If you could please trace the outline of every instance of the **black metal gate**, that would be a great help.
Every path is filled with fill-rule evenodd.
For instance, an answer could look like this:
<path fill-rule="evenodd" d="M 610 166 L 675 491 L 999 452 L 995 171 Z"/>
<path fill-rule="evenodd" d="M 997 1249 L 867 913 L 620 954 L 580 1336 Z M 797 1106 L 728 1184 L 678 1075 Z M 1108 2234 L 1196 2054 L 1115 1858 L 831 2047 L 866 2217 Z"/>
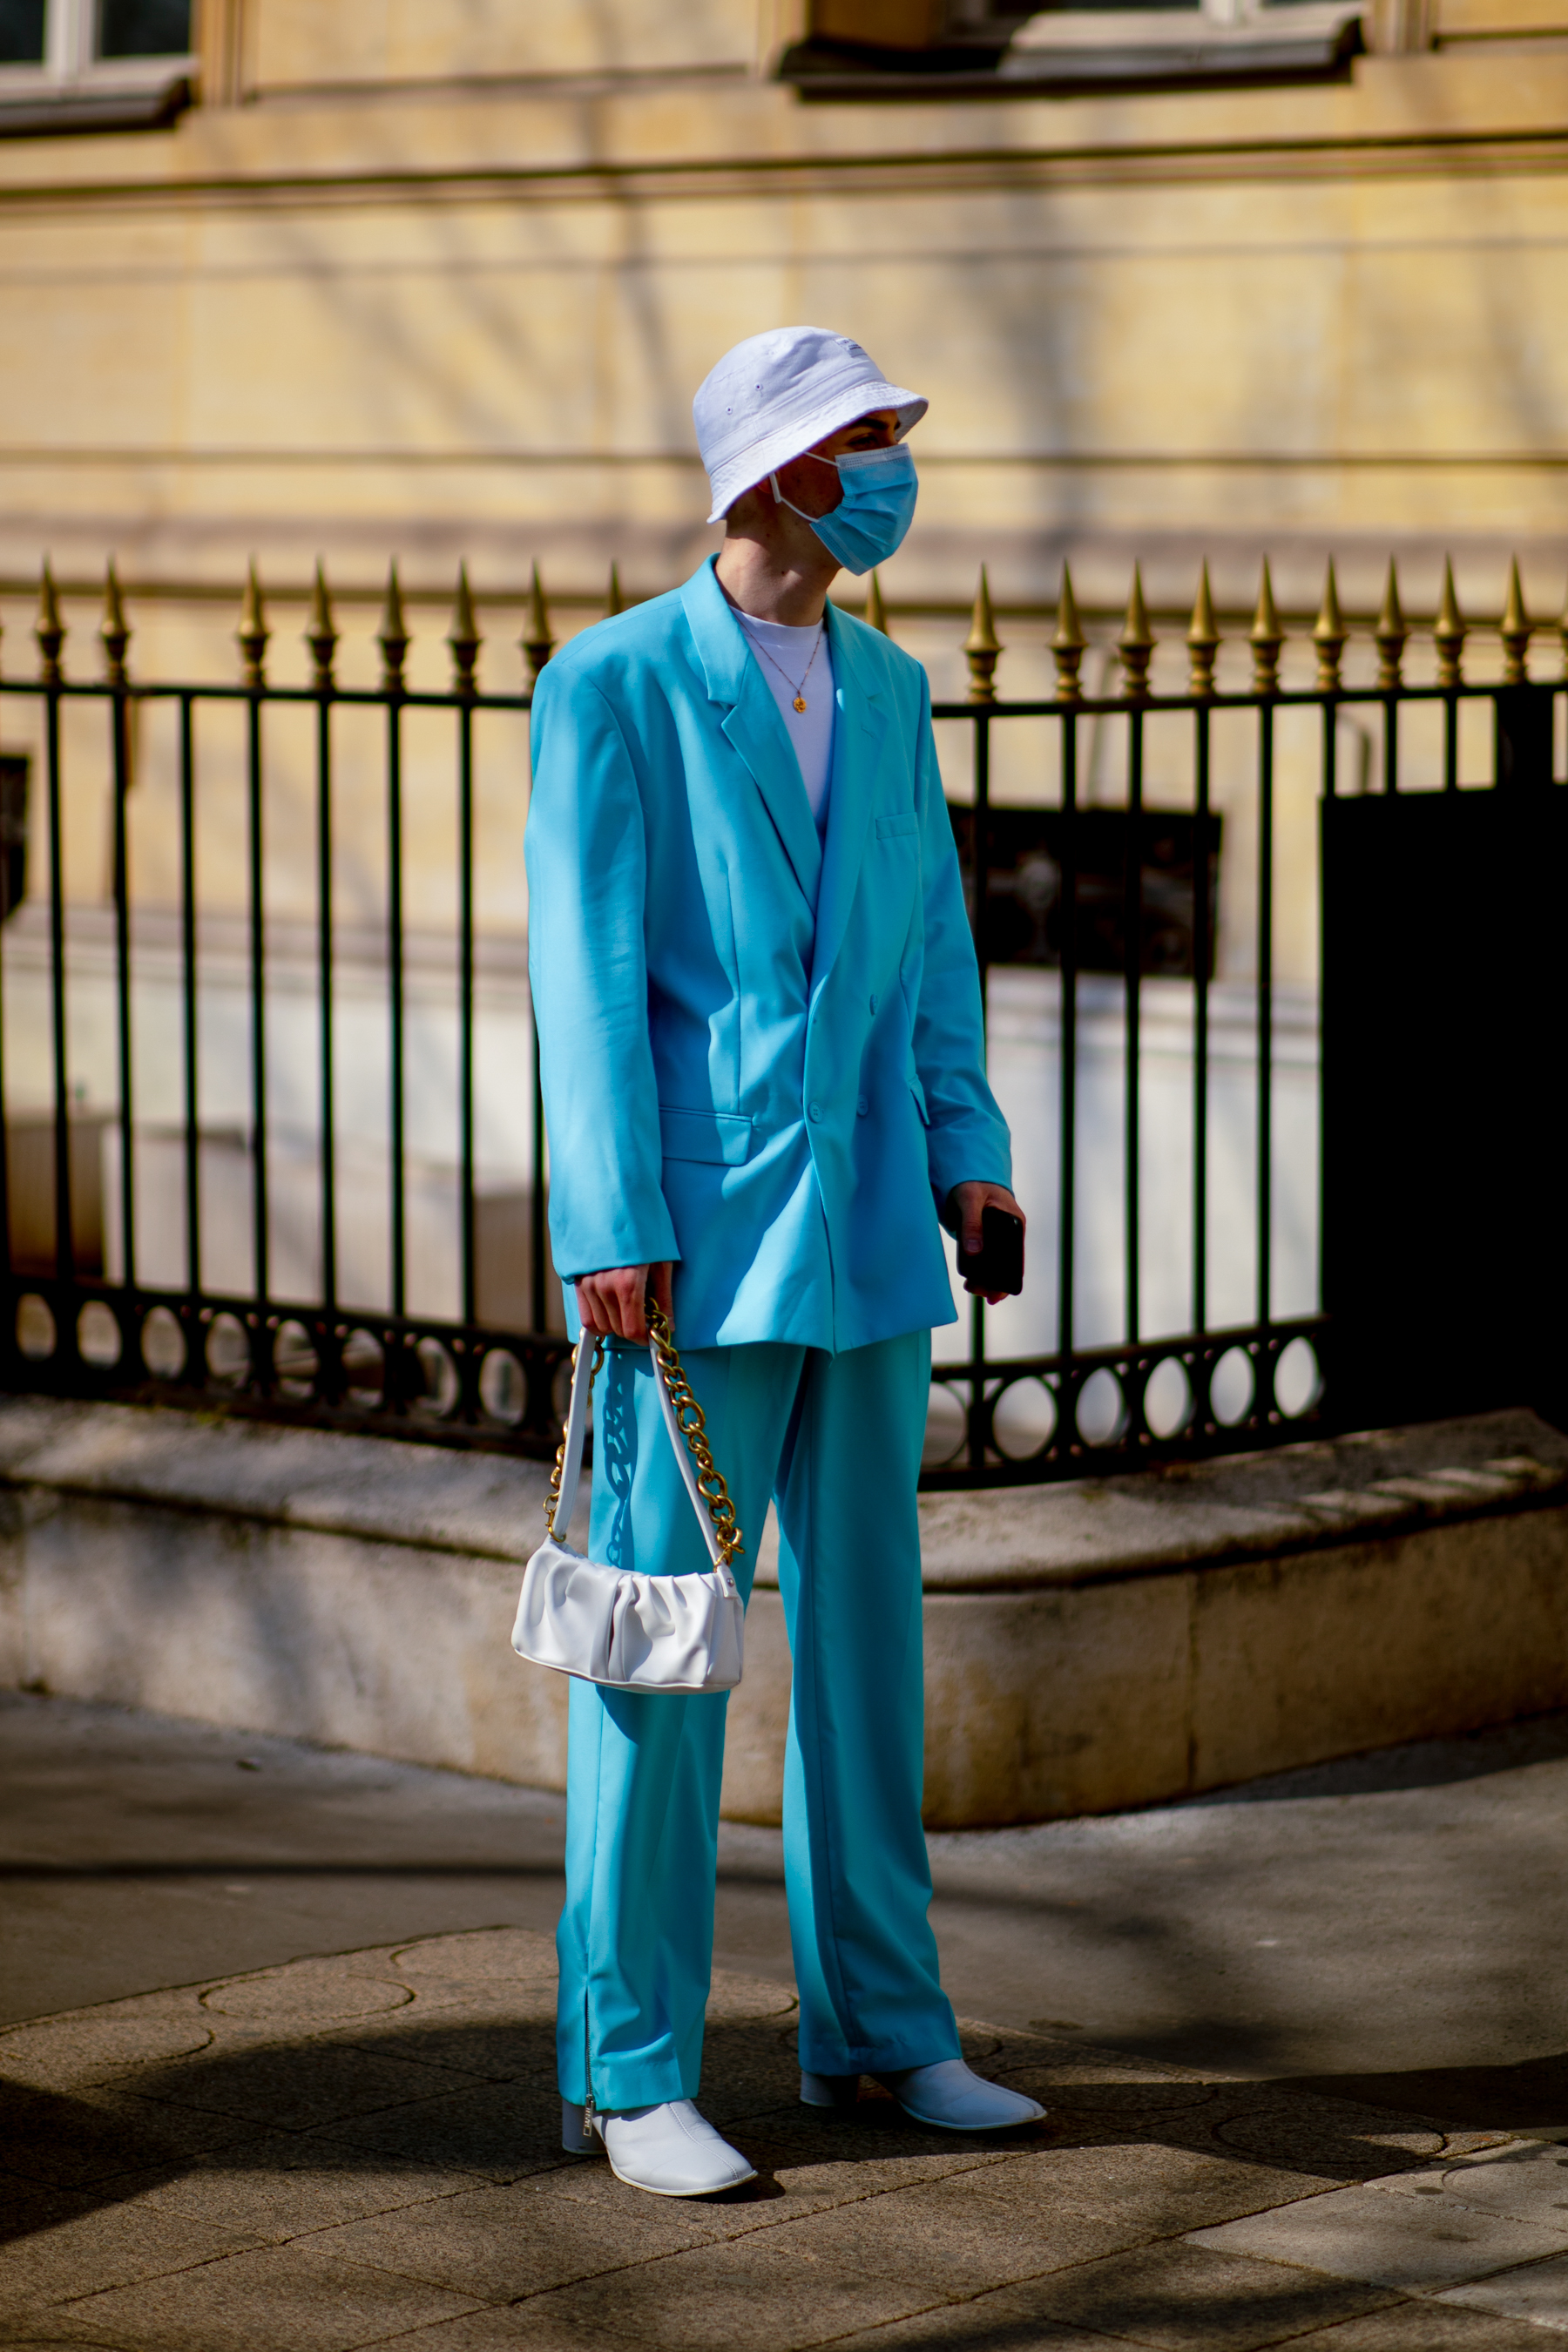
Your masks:
<path fill-rule="evenodd" d="M 1568 1170 L 1568 797 L 1551 782 L 1551 689 L 1500 696 L 1494 788 L 1326 800 L 1323 805 L 1323 1279 L 1331 1337 L 1327 1368 L 1340 1425 L 1367 1425 L 1525 1402 L 1555 1416 L 1568 1404 L 1568 1224 L 1563 1207 Z"/>

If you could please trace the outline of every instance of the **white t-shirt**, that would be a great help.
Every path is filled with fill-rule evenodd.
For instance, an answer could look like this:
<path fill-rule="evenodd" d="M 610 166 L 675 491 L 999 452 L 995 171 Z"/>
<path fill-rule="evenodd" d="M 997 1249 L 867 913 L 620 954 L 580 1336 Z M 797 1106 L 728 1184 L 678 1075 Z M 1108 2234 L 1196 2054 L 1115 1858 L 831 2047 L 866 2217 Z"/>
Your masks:
<path fill-rule="evenodd" d="M 806 793 L 820 836 L 826 830 L 836 702 L 830 646 L 825 621 L 809 627 L 794 627 L 756 618 L 737 611 L 736 616 L 752 649 L 753 656 L 770 687 L 795 753 Z M 806 701 L 805 712 L 797 712 L 794 706 L 797 692 Z"/>

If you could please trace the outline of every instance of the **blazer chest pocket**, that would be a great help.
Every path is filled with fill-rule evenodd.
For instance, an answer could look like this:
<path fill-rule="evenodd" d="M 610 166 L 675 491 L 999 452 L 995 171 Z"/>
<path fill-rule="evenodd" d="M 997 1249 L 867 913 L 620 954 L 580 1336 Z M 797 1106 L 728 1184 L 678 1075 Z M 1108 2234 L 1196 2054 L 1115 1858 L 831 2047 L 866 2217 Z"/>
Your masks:
<path fill-rule="evenodd" d="M 879 815 L 876 817 L 876 835 L 879 840 L 887 840 L 919 837 L 920 825 L 918 816 L 912 811 Z"/>
<path fill-rule="evenodd" d="M 741 1166 L 751 1157 L 754 1132 L 752 1119 L 742 1115 L 661 1106 L 659 1113 L 663 1158 L 669 1160 Z"/>

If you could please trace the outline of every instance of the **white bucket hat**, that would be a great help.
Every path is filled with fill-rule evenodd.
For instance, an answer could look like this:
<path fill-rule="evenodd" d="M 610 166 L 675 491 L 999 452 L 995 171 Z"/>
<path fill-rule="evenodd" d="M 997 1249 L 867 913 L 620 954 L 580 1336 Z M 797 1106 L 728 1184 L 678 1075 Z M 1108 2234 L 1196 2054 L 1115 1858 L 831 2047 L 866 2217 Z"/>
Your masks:
<path fill-rule="evenodd" d="M 926 398 L 887 383 L 858 342 L 811 326 L 770 330 L 735 345 L 713 368 L 694 395 L 693 413 L 700 450 L 710 478 L 712 499 L 710 523 L 719 521 L 742 492 L 837 429 L 875 409 L 897 410 L 900 440 L 927 411 Z"/>

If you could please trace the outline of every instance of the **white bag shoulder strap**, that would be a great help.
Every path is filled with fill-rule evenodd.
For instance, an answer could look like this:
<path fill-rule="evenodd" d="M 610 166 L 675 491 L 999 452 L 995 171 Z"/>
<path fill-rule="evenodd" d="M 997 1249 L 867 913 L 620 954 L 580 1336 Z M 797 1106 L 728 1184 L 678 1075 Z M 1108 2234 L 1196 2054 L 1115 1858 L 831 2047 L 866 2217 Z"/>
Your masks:
<path fill-rule="evenodd" d="M 584 1335 L 575 1352 L 570 1402 L 552 1495 L 545 1507 L 551 1535 L 559 1542 L 571 1521 L 578 1497 L 586 1433 L 589 1399 L 604 1341 Z M 653 1375 L 666 1428 L 711 1563 L 731 1591 L 735 1589 L 726 1552 L 699 1485 L 690 1450 L 680 1427 L 656 1337 L 649 1344 Z M 741 1549 L 737 1540 L 730 1549 Z"/>

